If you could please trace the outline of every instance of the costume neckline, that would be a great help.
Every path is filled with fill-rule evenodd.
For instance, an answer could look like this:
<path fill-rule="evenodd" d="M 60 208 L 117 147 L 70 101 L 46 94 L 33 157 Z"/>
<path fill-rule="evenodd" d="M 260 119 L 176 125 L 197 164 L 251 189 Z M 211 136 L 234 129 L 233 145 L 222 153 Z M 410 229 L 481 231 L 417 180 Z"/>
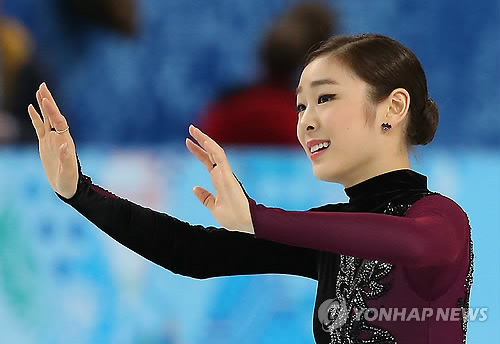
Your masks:
<path fill-rule="evenodd" d="M 379 175 L 370 178 L 352 186 L 344 189 L 345 192 L 349 199 L 350 204 L 361 202 L 366 202 L 368 198 L 377 198 L 377 199 L 386 194 L 388 195 L 404 191 L 427 189 L 427 177 L 411 169 L 400 169 L 383 173 Z"/>

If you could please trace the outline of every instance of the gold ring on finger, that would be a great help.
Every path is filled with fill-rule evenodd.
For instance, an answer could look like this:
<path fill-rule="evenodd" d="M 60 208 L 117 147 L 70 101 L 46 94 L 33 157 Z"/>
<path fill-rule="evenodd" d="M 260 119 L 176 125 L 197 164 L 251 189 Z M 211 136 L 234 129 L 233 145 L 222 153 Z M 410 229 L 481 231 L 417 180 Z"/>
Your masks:
<path fill-rule="evenodd" d="M 65 132 L 69 130 L 69 125 L 68 127 L 62 130 L 59 130 L 55 129 L 56 133 L 59 134 L 65 133 Z"/>

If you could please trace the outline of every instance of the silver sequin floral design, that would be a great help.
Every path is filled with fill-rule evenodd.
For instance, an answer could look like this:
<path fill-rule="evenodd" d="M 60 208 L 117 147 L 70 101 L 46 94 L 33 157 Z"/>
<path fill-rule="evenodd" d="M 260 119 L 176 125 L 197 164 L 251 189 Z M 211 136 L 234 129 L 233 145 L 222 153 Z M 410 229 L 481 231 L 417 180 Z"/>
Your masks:
<path fill-rule="evenodd" d="M 384 294 L 389 290 L 390 286 L 386 284 L 381 283 L 381 279 L 388 275 L 392 269 L 392 265 L 388 263 L 380 262 L 376 260 L 365 260 L 350 256 L 340 255 L 340 268 L 337 281 L 337 289 L 336 296 L 340 303 L 346 306 L 345 311 L 348 315 L 344 325 L 337 328 L 331 327 L 330 332 L 331 344 L 341 344 L 362 343 L 359 338 L 361 334 L 370 334 L 370 340 L 363 340 L 363 343 L 397 343 L 394 337 L 386 330 L 375 326 L 368 323 L 364 316 L 356 316 L 357 312 L 367 308 L 366 300 L 378 298 Z"/>

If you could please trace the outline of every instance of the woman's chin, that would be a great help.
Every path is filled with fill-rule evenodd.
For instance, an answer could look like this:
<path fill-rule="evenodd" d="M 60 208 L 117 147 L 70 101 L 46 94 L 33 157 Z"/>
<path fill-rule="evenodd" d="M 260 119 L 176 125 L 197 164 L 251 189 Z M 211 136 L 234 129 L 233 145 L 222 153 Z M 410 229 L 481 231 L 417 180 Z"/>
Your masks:
<path fill-rule="evenodd" d="M 334 170 L 330 169 L 326 169 L 318 166 L 313 166 L 313 173 L 316 178 L 323 181 L 330 182 L 339 182 L 339 179 L 337 175 Z"/>

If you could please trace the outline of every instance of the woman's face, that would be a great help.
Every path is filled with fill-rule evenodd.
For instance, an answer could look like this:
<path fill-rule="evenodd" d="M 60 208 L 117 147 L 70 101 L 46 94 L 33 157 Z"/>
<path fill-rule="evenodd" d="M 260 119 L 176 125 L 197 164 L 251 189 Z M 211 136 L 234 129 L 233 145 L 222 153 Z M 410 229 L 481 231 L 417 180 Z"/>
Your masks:
<path fill-rule="evenodd" d="M 380 127 L 373 123 L 377 108 L 368 101 L 367 94 L 369 85 L 357 77 L 349 69 L 332 57 L 325 56 L 317 58 L 307 65 L 302 73 L 297 91 L 297 110 L 298 114 L 297 135 L 300 142 L 312 163 L 314 175 L 319 179 L 343 184 L 347 187 L 362 179 L 375 165 L 376 158 L 383 152 L 378 152 L 381 140 Z M 311 153 L 311 149 L 316 149 L 319 142 L 326 143 L 327 147 Z"/>

